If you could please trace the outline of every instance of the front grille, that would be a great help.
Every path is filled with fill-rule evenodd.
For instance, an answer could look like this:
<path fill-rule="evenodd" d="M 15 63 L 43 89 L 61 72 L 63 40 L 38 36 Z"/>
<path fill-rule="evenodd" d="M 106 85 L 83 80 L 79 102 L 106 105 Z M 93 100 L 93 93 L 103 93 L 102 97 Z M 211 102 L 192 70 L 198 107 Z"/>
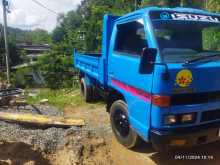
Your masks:
<path fill-rule="evenodd" d="M 215 91 L 217 92 L 206 92 L 200 93 L 184 94 L 175 94 L 171 96 L 171 105 L 182 105 L 193 104 L 197 104 L 211 102 L 220 101 L 220 91 Z"/>
<path fill-rule="evenodd" d="M 216 110 L 202 112 L 201 122 L 209 121 L 216 120 L 220 119 L 220 109 Z"/>

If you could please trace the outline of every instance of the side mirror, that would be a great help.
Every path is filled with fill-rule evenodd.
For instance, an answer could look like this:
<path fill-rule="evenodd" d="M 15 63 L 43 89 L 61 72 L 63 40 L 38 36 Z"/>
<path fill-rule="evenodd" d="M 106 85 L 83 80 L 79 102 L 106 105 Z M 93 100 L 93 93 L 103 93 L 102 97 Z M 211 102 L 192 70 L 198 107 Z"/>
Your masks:
<path fill-rule="evenodd" d="M 154 67 L 154 63 L 156 59 L 157 51 L 157 49 L 151 48 L 144 48 L 142 54 L 140 61 L 139 69 L 139 73 L 142 74 L 149 74 L 153 72 Z"/>

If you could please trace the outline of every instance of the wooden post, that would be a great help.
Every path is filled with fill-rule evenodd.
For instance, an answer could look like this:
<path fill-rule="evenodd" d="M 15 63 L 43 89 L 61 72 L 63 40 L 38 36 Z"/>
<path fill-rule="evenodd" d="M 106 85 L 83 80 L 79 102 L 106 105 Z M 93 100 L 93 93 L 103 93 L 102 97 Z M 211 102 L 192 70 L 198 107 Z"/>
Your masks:
<path fill-rule="evenodd" d="M 33 114 L 28 114 L 14 113 L 0 112 L 0 120 L 6 121 L 14 123 L 19 123 L 23 124 L 39 126 L 45 126 L 64 127 L 79 126 L 83 126 L 85 125 L 85 121 L 81 119 L 76 119 L 60 117 L 53 116 L 49 116 Z"/>
<path fill-rule="evenodd" d="M 8 6 L 8 2 L 6 0 L 2 0 L 3 9 L 3 13 L 4 27 L 4 32 L 5 48 L 5 58 L 6 62 L 7 78 L 7 82 L 9 86 L 10 84 L 10 72 L 9 57 L 9 52 L 8 43 L 7 28 L 7 11 L 6 7 Z"/>

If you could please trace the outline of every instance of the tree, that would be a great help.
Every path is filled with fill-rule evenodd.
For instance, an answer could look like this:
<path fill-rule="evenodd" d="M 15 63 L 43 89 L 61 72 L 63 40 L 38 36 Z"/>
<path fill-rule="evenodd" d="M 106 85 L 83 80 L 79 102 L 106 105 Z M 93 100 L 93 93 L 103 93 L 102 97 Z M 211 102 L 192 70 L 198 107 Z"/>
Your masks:
<path fill-rule="evenodd" d="M 58 53 L 55 49 L 44 56 L 41 57 L 38 61 L 38 68 L 40 69 L 43 76 L 46 82 L 47 87 L 52 88 L 58 88 L 71 87 L 72 85 L 73 74 L 72 61 L 72 57 L 63 55 Z"/>
<path fill-rule="evenodd" d="M 218 0 L 207 0 L 206 3 L 207 1 L 206 5 L 208 5 L 206 7 L 211 11 L 216 12 L 220 12 L 220 1 Z"/>
<path fill-rule="evenodd" d="M 72 65 L 69 64 L 67 65 L 63 63 L 63 60 L 72 61 L 71 58 L 74 48 L 76 48 L 80 51 L 99 52 L 101 51 L 102 27 L 102 22 L 104 14 L 123 15 L 134 10 L 135 5 L 134 0 L 82 0 L 76 11 L 71 11 L 66 14 L 61 14 L 58 19 L 58 23 L 57 26 L 52 33 L 53 51 L 49 53 L 41 63 L 42 69 L 47 77 L 48 82 L 49 84 L 54 82 L 60 77 L 65 76 L 60 80 L 69 82 L 72 78 L 69 74 L 72 69 Z M 205 1 L 191 0 L 137 0 L 139 7 L 156 6 L 172 7 L 176 7 L 180 6 L 187 7 L 204 8 L 206 5 Z M 220 11 L 220 1 L 212 0 L 207 1 L 207 8 L 212 11 Z M 61 86 L 62 82 L 57 80 L 56 85 Z M 219 34 L 212 34 L 215 38 L 219 38 Z M 207 42 L 213 38 L 207 37 Z M 80 37 L 80 33 L 84 35 L 83 37 Z M 219 43 L 220 41 L 216 39 L 216 43 Z M 53 75 L 49 73 L 58 73 Z"/>
<path fill-rule="evenodd" d="M 160 6 L 173 7 L 177 7 L 181 6 L 186 7 L 194 7 L 199 8 L 203 7 L 204 3 L 203 1 L 193 0 L 143 0 L 142 2 L 142 6 L 149 6 L 147 5 L 154 6 Z"/>

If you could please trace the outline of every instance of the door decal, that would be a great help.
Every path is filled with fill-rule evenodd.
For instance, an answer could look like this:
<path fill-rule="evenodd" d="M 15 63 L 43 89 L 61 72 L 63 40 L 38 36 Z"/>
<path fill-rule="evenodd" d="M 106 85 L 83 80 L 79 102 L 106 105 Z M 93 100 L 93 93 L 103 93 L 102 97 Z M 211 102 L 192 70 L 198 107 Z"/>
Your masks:
<path fill-rule="evenodd" d="M 142 90 L 126 84 L 118 80 L 114 79 L 112 79 L 112 84 L 126 91 L 127 92 L 131 93 L 132 95 L 136 96 L 145 101 L 150 102 L 152 97 L 151 98 L 151 94 L 146 92 Z"/>

